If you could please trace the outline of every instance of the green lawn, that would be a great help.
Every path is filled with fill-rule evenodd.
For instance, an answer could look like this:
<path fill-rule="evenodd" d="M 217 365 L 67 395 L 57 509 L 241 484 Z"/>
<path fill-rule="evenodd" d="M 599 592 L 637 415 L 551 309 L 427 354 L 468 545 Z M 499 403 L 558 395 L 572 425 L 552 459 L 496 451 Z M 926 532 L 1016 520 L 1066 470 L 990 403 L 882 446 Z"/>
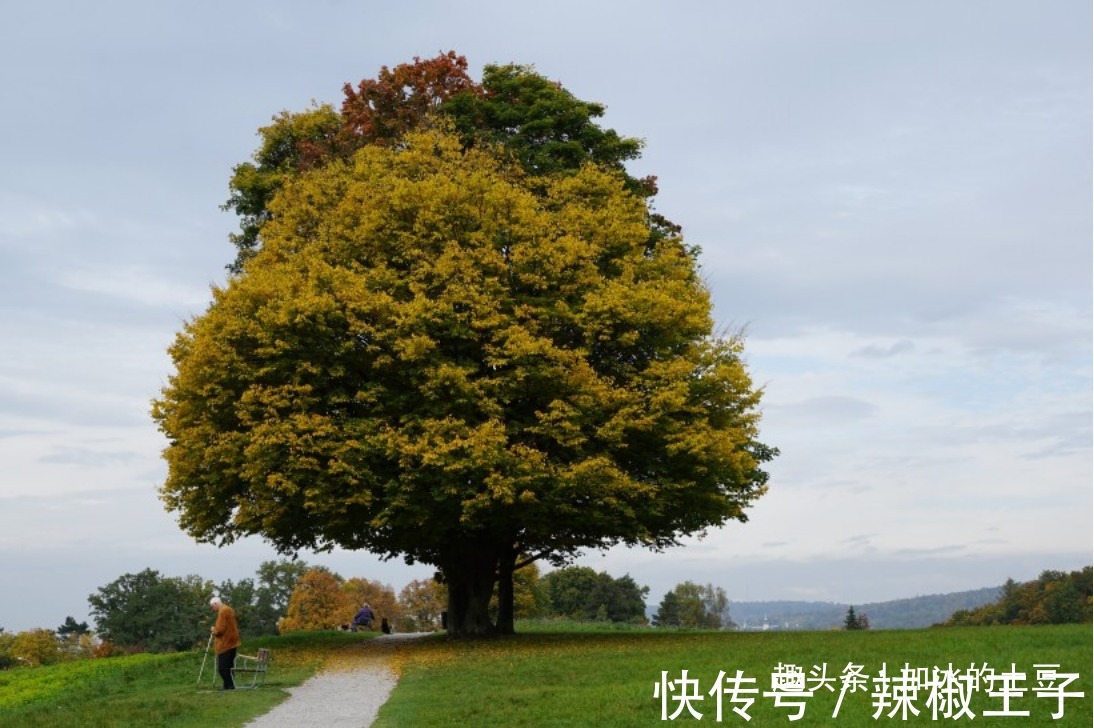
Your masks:
<path fill-rule="evenodd" d="M 1091 625 L 1025 628 L 1018 627 L 848 632 L 694 633 L 629 630 L 604 633 L 536 633 L 484 643 L 436 641 L 407 646 L 400 658 L 403 673 L 399 686 L 381 712 L 376 726 L 640 726 L 673 723 L 716 723 L 716 697 L 707 694 L 721 672 L 755 679 L 755 703 L 747 709 L 751 722 L 733 712 L 729 695 L 724 698 L 722 723 L 742 725 L 786 725 L 796 709 L 775 706 L 775 698 L 762 696 L 771 690 L 771 674 L 780 664 L 800 666 L 808 680 L 813 667 L 825 665 L 827 676 L 835 678 L 833 692 L 821 689 L 805 702 L 804 716 L 792 725 L 864 726 L 903 721 L 901 711 L 888 718 L 889 708 L 874 719 L 873 681 L 884 662 L 888 676 L 900 678 L 905 666 L 925 668 L 955 666 L 958 675 L 967 674 L 971 664 L 993 668 L 998 675 L 1011 671 L 1011 663 L 1026 675 L 1024 696 L 1011 700 L 1012 711 L 1029 710 L 1030 716 L 984 717 L 983 712 L 1002 709 L 1002 698 L 988 696 L 986 687 L 970 697 L 976 725 L 1091 726 Z M 1059 663 L 1058 673 L 1078 673 L 1081 677 L 1066 690 L 1084 692 L 1086 697 L 1066 700 L 1063 720 L 1052 720 L 1057 700 L 1034 696 L 1036 664 Z M 668 718 L 681 709 L 674 721 L 662 721 L 662 702 L 653 695 L 665 671 L 667 681 L 681 680 L 683 669 L 698 682 L 693 690 L 704 697 L 689 704 L 703 717 L 697 721 L 681 703 L 670 698 L 666 705 Z M 846 695 L 836 718 L 832 716 L 839 694 L 839 675 L 849 662 L 860 666 L 870 679 L 868 691 Z M 921 712 L 918 718 L 909 712 L 909 722 L 933 723 L 925 689 L 909 703 Z M 907 683 L 889 682 L 889 694 Z M 940 716 L 936 722 L 955 723 Z"/>
<path fill-rule="evenodd" d="M 449 640 L 441 636 L 391 645 L 384 649 L 401 673 L 401 681 L 375 723 L 382 728 L 432 726 L 649 726 L 682 723 L 717 724 L 715 697 L 708 694 L 720 671 L 756 680 L 741 686 L 757 688 L 747 721 L 731 709 L 745 705 L 724 695 L 722 723 L 745 726 L 788 725 L 868 726 L 903 723 L 900 712 L 888 718 L 889 707 L 876 720 L 872 680 L 886 664 L 891 696 L 906 664 L 914 668 L 944 668 L 953 662 L 959 676 L 968 674 L 969 664 L 990 667 L 1000 676 L 1014 665 L 1027 678 L 1016 686 L 1025 692 L 1010 701 L 1013 710 L 1029 710 L 1030 717 L 984 717 L 983 711 L 1002 708 L 1002 698 L 988 695 L 986 687 L 971 695 L 972 725 L 1090 726 L 1092 722 L 1092 626 L 1013 627 L 851 632 L 703 633 L 550 624 L 519 624 L 520 636 L 477 642 Z M 287 695 L 282 688 L 301 683 L 325 661 L 356 662 L 378 650 L 361 646 L 362 634 L 320 633 L 250 641 L 247 650 L 270 646 L 274 659 L 266 689 L 225 694 L 209 690 L 211 659 L 200 689 L 195 685 L 203 653 L 116 658 L 0 672 L 0 726 L 11 728 L 71 726 L 231 728 L 269 710 Z M 808 681 L 813 667 L 825 665 L 836 691 L 819 690 L 807 699 L 802 720 L 788 721 L 795 708 L 776 706 L 770 692 L 772 674 L 780 664 L 801 666 Z M 1037 665 L 1058 663 L 1057 671 L 1081 676 L 1066 690 L 1083 692 L 1085 697 L 1066 700 L 1063 720 L 1052 720 L 1057 700 L 1034 695 Z M 653 692 L 663 679 L 675 688 L 685 669 L 702 699 L 689 702 L 704 717 L 697 721 L 670 691 L 665 707 L 668 716 L 681 709 L 676 719 L 662 721 L 662 701 Z M 845 696 L 838 717 L 831 717 L 839 694 L 839 675 L 848 662 L 863 666 L 870 689 Z M 933 720 L 924 689 L 910 702 L 921 714 L 909 722 L 966 724 L 969 718 Z"/>

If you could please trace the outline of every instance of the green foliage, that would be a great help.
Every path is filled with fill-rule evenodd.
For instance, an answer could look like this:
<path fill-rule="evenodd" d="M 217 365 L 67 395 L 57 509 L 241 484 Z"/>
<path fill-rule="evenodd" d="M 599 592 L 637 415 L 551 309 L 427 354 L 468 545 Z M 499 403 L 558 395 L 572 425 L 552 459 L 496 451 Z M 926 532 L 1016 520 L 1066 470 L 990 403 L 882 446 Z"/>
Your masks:
<path fill-rule="evenodd" d="M 227 603 L 232 606 L 236 614 L 241 633 L 246 638 L 278 634 L 278 621 L 286 615 L 291 594 L 301 576 L 311 568 L 303 561 L 280 560 L 263 562 L 257 571 L 256 578 L 245 578 L 238 581 L 226 580 L 216 587 L 215 592 Z"/>
<path fill-rule="evenodd" d="M 269 635 L 276 634 L 278 621 L 286 615 L 293 590 L 301 577 L 313 567 L 300 560 L 278 560 L 261 562 L 257 574 L 257 585 L 250 618 L 255 635 Z"/>
<path fill-rule="evenodd" d="M 287 614 L 291 594 L 302 576 L 311 568 L 303 561 L 280 560 L 263 562 L 257 572 L 257 579 L 243 579 L 238 582 L 227 580 L 218 587 L 218 594 L 235 609 L 241 633 L 248 637 L 278 634 L 278 622 Z"/>
<path fill-rule="evenodd" d="M 255 613 L 254 606 L 257 599 L 257 591 L 253 580 L 248 578 L 237 582 L 230 580 L 223 581 L 216 589 L 216 594 L 226 603 L 231 606 L 236 615 L 238 625 L 241 635 L 249 635 L 270 634 L 266 632 L 259 631 L 262 626 Z"/>
<path fill-rule="evenodd" d="M 654 617 L 654 623 L 660 627 L 678 627 L 698 629 L 715 629 L 730 628 L 734 626 L 729 615 L 728 599 L 723 589 L 709 584 L 702 586 L 690 581 L 686 581 L 678 585 L 663 598 Z"/>
<path fill-rule="evenodd" d="M 1094 580 L 1091 565 L 1080 570 L 1067 573 L 1049 570 L 1044 571 L 1037 580 L 1020 584 L 1009 578 L 1003 588 L 1003 593 L 997 602 L 972 610 L 958 610 L 943 626 L 969 626 L 1005 624 L 1016 625 L 1090 623 L 1092 619 L 1092 594 L 1094 590 Z"/>
<path fill-rule="evenodd" d="M 870 625 L 869 620 L 867 615 L 863 613 L 856 613 L 853 606 L 849 606 L 843 625 L 844 630 L 862 630 L 869 629 Z"/>
<path fill-rule="evenodd" d="M 641 140 L 621 137 L 615 130 L 601 128 L 594 120 L 603 116 L 605 108 L 602 104 L 580 101 L 559 84 L 537 74 L 531 66 L 510 65 L 488 65 L 484 68 L 480 94 L 460 94 L 439 107 L 441 112 L 454 120 L 456 128 L 466 142 L 500 144 L 512 153 L 526 172 L 535 175 L 547 175 L 575 171 L 588 162 L 622 171 L 624 161 L 639 158 L 642 145 Z"/>
<path fill-rule="evenodd" d="M 15 634 L 0 630 L 0 670 L 5 670 L 16 665 L 16 659 L 12 652 L 12 648 L 14 644 Z"/>
<path fill-rule="evenodd" d="M 649 587 L 639 587 L 628 574 L 617 579 L 604 572 L 597 573 L 593 568 L 572 566 L 548 573 L 543 578 L 548 614 L 578 620 L 586 620 L 641 623 L 645 621 L 645 598 L 649 591 Z"/>
<path fill-rule="evenodd" d="M 92 616 L 95 620 L 100 636 L 116 645 L 154 652 L 181 651 L 190 649 L 203 642 L 208 632 L 209 614 L 207 603 L 213 592 L 213 584 L 195 575 L 184 577 L 162 577 L 156 570 L 146 569 L 136 574 L 125 574 L 88 597 Z"/>
<path fill-rule="evenodd" d="M 335 149 L 337 136 L 342 126 L 341 118 L 331 105 L 321 105 L 299 113 L 284 112 L 273 118 L 273 123 L 258 130 L 263 142 L 253 156 L 253 162 L 245 162 L 235 166 L 229 185 L 231 194 L 223 209 L 234 211 L 240 218 L 240 232 L 229 237 L 237 249 L 237 258 L 228 268 L 236 273 L 240 272 L 244 263 L 258 249 L 261 226 L 270 219 L 268 204 L 284 182 L 297 174 L 305 165 L 308 149 L 328 148 Z"/>
<path fill-rule="evenodd" d="M 76 636 L 89 633 L 90 631 L 87 622 L 81 622 L 77 623 L 75 619 L 71 616 L 67 616 L 65 621 L 56 631 L 57 635 L 62 638 L 70 636 Z"/>

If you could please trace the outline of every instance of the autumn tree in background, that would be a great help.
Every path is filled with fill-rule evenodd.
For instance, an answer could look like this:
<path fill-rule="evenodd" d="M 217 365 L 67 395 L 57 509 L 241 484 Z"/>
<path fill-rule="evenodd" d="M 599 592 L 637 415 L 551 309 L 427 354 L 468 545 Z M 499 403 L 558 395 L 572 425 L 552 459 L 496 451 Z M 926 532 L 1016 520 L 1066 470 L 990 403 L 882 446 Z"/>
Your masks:
<path fill-rule="evenodd" d="M 347 580 L 342 587 L 348 598 L 349 609 L 339 624 L 349 624 L 357 612 L 365 603 L 369 604 L 375 615 L 374 629 L 379 629 L 381 620 L 386 618 L 390 624 L 397 625 L 401 622 L 401 608 L 393 589 L 390 585 L 374 582 L 364 578 L 355 577 Z"/>
<path fill-rule="evenodd" d="M 447 608 L 447 589 L 435 579 L 426 580 L 413 580 L 404 586 L 399 595 L 399 604 L 402 620 L 399 626 L 400 631 L 409 632 L 422 632 L 442 629 L 442 614 Z"/>
<path fill-rule="evenodd" d="M 290 598 L 286 616 L 278 623 L 279 633 L 303 631 L 334 630 L 347 622 L 346 614 L 353 615 L 354 609 L 352 594 L 343 589 L 344 581 L 341 577 L 322 567 L 309 570 L 298 580 Z"/>
<path fill-rule="evenodd" d="M 11 654 L 14 659 L 25 666 L 34 667 L 53 664 L 63 661 L 66 657 L 66 653 L 62 648 L 62 644 L 53 631 L 41 627 L 18 633 L 14 638 L 11 648 Z"/>
<path fill-rule="evenodd" d="M 958 610 L 943 626 L 967 626 L 1088 623 L 1092 621 L 1094 598 L 1094 568 L 1087 566 L 1082 569 L 1069 572 L 1045 570 L 1033 581 L 1021 583 L 1009 578 L 1004 585 L 1001 596 L 996 602 L 971 610 Z"/>
<path fill-rule="evenodd" d="M 185 530 L 199 540 L 224 544 L 259 533 L 284 553 L 339 546 L 436 566 L 447 588 L 450 633 L 470 635 L 513 632 L 515 571 L 541 558 L 559 564 L 582 549 L 624 544 L 661 549 L 692 533 L 746 517 L 745 509 L 764 492 L 767 475 L 761 468 L 776 452 L 758 441 L 759 395 L 743 366 L 741 339 L 714 336 L 709 293 L 701 281 L 694 249 L 650 212 L 650 187 L 628 177 L 621 163 L 637 154 L 638 144 L 602 130 L 590 121 L 602 112 L 520 67 L 502 67 L 494 86 L 442 94 L 427 82 L 428 112 L 391 140 L 360 141 L 379 126 L 352 122 L 347 143 L 346 130 L 315 133 L 310 141 L 330 149 L 325 158 L 290 137 L 285 165 L 256 211 L 256 238 L 206 312 L 187 324 L 170 351 L 177 369 L 152 411 L 169 442 L 163 499 Z M 491 619 L 489 603 L 497 587 L 497 616 Z M 250 194 L 240 180 L 238 167 L 233 189 Z"/>

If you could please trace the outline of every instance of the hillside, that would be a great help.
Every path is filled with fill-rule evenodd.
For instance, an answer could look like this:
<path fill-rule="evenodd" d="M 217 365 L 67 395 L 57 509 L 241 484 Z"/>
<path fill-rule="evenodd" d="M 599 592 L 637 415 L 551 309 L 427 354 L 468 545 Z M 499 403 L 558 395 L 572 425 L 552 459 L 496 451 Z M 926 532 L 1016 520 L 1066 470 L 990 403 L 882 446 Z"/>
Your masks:
<path fill-rule="evenodd" d="M 910 629 L 926 627 L 945 621 L 957 610 L 972 609 L 996 601 L 1002 593 L 1002 587 L 990 587 L 969 591 L 921 596 L 891 601 L 853 605 L 857 613 L 867 615 L 872 629 Z M 797 601 L 769 601 L 765 602 L 731 602 L 729 606 L 731 618 L 742 630 L 778 629 L 783 630 L 817 630 L 841 628 L 849 606 L 845 603 Z"/>

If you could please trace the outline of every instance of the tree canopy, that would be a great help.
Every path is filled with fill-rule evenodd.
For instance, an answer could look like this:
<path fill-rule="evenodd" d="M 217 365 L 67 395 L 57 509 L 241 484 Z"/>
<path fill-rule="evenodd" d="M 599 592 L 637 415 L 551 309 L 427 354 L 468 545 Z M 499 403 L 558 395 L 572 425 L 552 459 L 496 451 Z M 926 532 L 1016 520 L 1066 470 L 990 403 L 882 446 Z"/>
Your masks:
<path fill-rule="evenodd" d="M 213 592 L 213 584 L 195 575 L 184 577 L 163 577 L 158 571 L 147 569 L 135 574 L 128 573 L 100 588 L 88 600 L 99 635 L 115 645 L 153 652 L 192 650 L 207 632 L 210 620 L 207 601 Z"/>
<path fill-rule="evenodd" d="M 1009 578 L 1003 587 L 1003 593 L 997 601 L 971 610 L 957 610 L 944 626 L 970 626 L 1012 624 L 1058 624 L 1091 622 L 1094 599 L 1094 569 L 1089 565 L 1082 569 L 1066 573 L 1054 570 L 1044 570 L 1036 580 L 1020 584 Z"/>
<path fill-rule="evenodd" d="M 562 87 L 536 73 L 532 67 L 512 64 L 486 66 L 481 83 L 473 81 L 467 73 L 467 60 L 451 51 L 431 59 L 415 59 L 391 69 L 383 67 L 376 78 L 344 85 L 344 100 L 340 112 L 327 103 L 301 112 L 282 112 L 258 132 L 263 141 L 251 160 L 235 167 L 229 186 L 232 193 L 223 207 L 240 215 L 240 232 L 230 236 L 238 255 L 228 269 L 237 273 L 261 245 L 261 227 L 273 217 L 268 205 L 284 183 L 302 172 L 339 160 L 347 160 L 364 145 L 396 145 L 405 134 L 443 118 L 452 124 L 464 146 L 500 145 L 513 155 L 526 172 L 536 175 L 575 171 L 588 161 L 624 172 L 623 162 L 638 157 L 642 144 L 638 139 L 622 137 L 613 130 L 601 128 L 595 121 L 605 113 L 604 105 L 579 100 Z M 655 178 L 627 179 L 629 188 L 644 195 L 656 194 Z M 658 214 L 650 216 L 658 228 L 677 229 Z"/>
<path fill-rule="evenodd" d="M 660 627 L 677 627 L 707 629 L 733 628 L 735 626 L 730 618 L 727 595 L 721 587 L 714 587 L 711 583 L 704 586 L 690 581 L 686 581 L 675 586 L 673 590 L 666 593 L 654 616 L 654 623 Z"/>
<path fill-rule="evenodd" d="M 529 134 L 530 145 L 566 169 L 543 169 L 486 135 L 470 145 L 458 122 L 437 116 L 400 134 L 398 143 L 370 143 L 279 178 L 259 225 L 261 240 L 204 314 L 188 322 L 169 351 L 177 368 L 152 411 L 169 442 L 165 455 L 170 470 L 161 495 L 186 531 L 199 540 L 224 544 L 259 533 L 283 552 L 342 547 L 436 565 L 448 589 L 450 631 L 459 635 L 492 632 L 487 606 L 495 583 L 499 589 L 498 630 L 512 631 L 512 571 L 537 557 L 561 561 L 582 549 L 623 544 L 662 548 L 691 533 L 732 520 L 746 521 L 745 509 L 766 490 L 763 465 L 776 451 L 757 441 L 760 395 L 743 366 L 741 339 L 714 336 L 710 300 L 693 253 L 676 231 L 652 219 L 646 199 L 621 168 L 628 144 L 600 159 L 588 150 L 612 145 L 582 141 L 571 159 L 549 145 L 554 133 L 505 117 Z M 588 104 L 586 121 L 600 109 Z"/>
<path fill-rule="evenodd" d="M 638 585 L 629 574 L 616 578 L 605 572 L 598 572 L 588 567 L 569 566 L 549 573 L 542 578 L 549 614 L 580 620 L 596 620 L 618 622 L 645 622 L 645 598 L 649 591 L 648 587 Z"/>

